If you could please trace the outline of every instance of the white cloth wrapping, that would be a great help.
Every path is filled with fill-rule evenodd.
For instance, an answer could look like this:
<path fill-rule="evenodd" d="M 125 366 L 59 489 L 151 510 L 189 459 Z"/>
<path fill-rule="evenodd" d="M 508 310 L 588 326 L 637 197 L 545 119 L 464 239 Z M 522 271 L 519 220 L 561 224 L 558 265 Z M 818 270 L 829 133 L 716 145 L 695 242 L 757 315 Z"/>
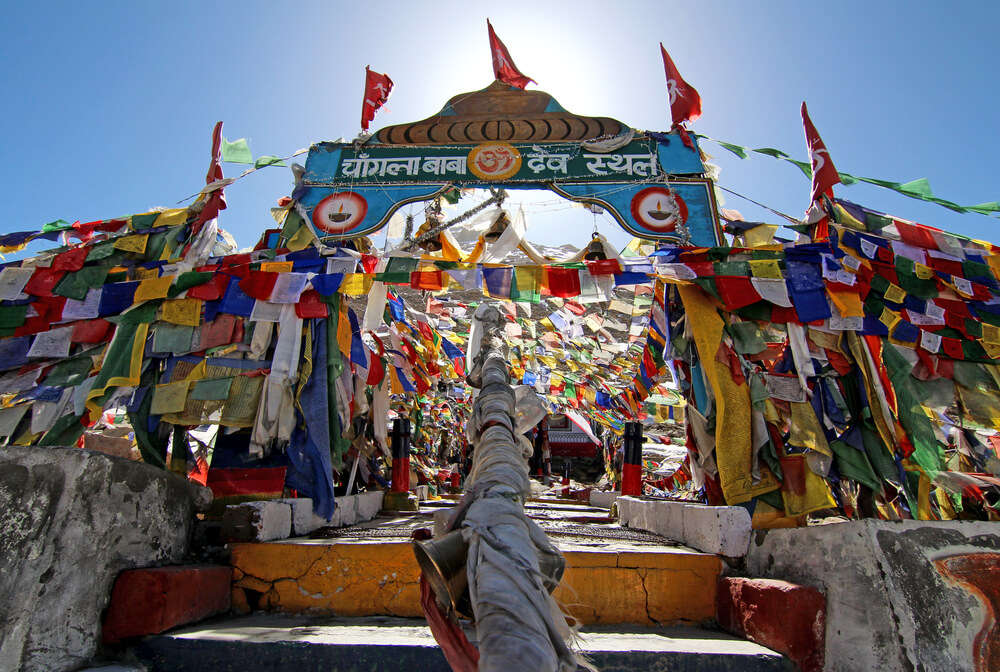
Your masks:
<path fill-rule="evenodd" d="M 386 375 L 380 385 L 373 390 L 372 406 L 373 418 L 378 419 L 387 419 L 390 406 L 390 377 Z M 387 423 L 384 421 L 375 421 L 373 427 L 373 434 L 378 446 L 386 457 L 391 457 L 390 447 L 388 441 Z"/>
<path fill-rule="evenodd" d="M 523 212 L 520 211 L 510 219 L 510 223 L 496 241 L 488 246 L 486 253 L 482 257 L 481 263 L 499 263 L 509 254 L 519 247 L 524 239 L 525 227 Z"/>
<path fill-rule="evenodd" d="M 387 301 L 387 286 L 382 282 L 374 281 L 372 285 L 369 293 L 361 328 L 365 331 L 376 331 L 382 323 L 383 316 Z"/>
<path fill-rule="evenodd" d="M 302 319 L 296 315 L 294 304 L 283 304 L 271 370 L 264 385 L 251 438 L 251 452 L 260 456 L 271 442 L 276 439 L 282 442 L 289 442 L 294 427 L 294 417 L 293 376 L 297 376 L 299 359 L 301 354 L 302 330 Z"/>

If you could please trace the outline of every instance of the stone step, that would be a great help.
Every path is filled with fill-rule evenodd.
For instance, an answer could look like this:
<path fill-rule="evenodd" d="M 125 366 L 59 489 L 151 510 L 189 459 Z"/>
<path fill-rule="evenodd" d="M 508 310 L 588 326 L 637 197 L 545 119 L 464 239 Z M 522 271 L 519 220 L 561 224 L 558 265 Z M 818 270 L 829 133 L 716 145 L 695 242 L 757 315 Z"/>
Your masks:
<path fill-rule="evenodd" d="M 346 617 L 373 616 L 422 617 L 419 601 L 419 569 L 409 541 L 394 539 L 298 539 L 277 542 L 233 544 L 232 548 L 233 584 L 232 605 L 237 614 L 258 610 L 273 612 L 319 614 Z M 614 541 L 596 543 L 556 540 L 557 545 L 566 557 L 567 568 L 555 596 L 583 624 L 702 624 L 714 621 L 718 579 L 723 565 L 719 557 L 687 548 Z"/>
<path fill-rule="evenodd" d="M 131 651 L 152 672 L 229 672 L 294 670 L 298 672 L 356 672 L 376 670 L 383 672 L 451 672 L 448 664 L 423 620 L 390 618 L 334 619 L 259 614 L 204 623 L 139 641 Z M 687 672 L 791 672 L 794 668 L 788 660 L 767 648 L 714 631 L 690 627 L 647 628 L 608 626 L 584 629 L 581 633 L 582 649 L 601 672 L 624 672 L 628 670 Z"/>

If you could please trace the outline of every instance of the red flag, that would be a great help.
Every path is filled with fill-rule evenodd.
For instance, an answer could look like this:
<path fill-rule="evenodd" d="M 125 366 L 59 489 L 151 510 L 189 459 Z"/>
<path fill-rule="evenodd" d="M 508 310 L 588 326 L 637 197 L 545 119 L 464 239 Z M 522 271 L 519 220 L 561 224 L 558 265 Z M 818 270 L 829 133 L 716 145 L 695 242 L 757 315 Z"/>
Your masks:
<path fill-rule="evenodd" d="M 672 121 L 675 126 L 684 122 L 693 121 L 701 116 L 701 100 L 697 90 L 686 82 L 681 76 L 668 53 L 660 42 L 667 84 Z"/>
<path fill-rule="evenodd" d="M 497 36 L 488 19 L 487 21 L 494 73 L 496 79 L 517 88 L 524 89 L 528 82 L 538 83 L 521 73 L 514 63 L 506 47 Z"/>
<path fill-rule="evenodd" d="M 801 111 L 812 168 L 812 180 L 811 203 L 817 202 L 823 194 L 828 193 L 832 198 L 832 186 L 841 182 L 838 173 L 822 140 L 816 130 L 808 114 L 805 101 L 801 107 Z"/>
<path fill-rule="evenodd" d="M 392 80 L 386 75 L 372 71 L 366 65 L 366 80 L 363 103 L 361 121 L 362 129 L 367 131 L 370 123 L 374 118 L 375 114 L 386 102 L 393 86 Z"/>

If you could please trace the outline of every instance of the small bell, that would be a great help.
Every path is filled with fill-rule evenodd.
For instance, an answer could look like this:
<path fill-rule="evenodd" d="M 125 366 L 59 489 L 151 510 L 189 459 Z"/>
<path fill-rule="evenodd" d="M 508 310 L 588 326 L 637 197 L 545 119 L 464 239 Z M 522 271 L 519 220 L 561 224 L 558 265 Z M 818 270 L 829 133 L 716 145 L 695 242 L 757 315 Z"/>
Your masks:
<path fill-rule="evenodd" d="M 510 222 L 506 212 L 501 210 L 499 214 L 490 227 L 483 236 L 485 241 L 492 244 L 498 240 L 507 228 Z"/>
<path fill-rule="evenodd" d="M 594 234 L 587 248 L 584 259 L 590 261 L 606 260 L 607 256 L 604 249 L 604 245 L 596 233 Z"/>

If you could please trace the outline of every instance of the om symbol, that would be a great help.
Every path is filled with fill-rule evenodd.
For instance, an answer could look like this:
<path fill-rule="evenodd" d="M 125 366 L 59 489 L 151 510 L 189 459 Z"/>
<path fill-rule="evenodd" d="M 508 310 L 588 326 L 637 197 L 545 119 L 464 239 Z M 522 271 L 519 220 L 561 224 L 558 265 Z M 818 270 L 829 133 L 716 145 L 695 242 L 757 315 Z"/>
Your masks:
<path fill-rule="evenodd" d="M 516 175 L 521 166 L 522 158 L 518 149 L 507 143 L 485 143 L 473 148 L 468 155 L 468 165 L 471 172 L 481 179 L 493 181 L 507 179 Z"/>

